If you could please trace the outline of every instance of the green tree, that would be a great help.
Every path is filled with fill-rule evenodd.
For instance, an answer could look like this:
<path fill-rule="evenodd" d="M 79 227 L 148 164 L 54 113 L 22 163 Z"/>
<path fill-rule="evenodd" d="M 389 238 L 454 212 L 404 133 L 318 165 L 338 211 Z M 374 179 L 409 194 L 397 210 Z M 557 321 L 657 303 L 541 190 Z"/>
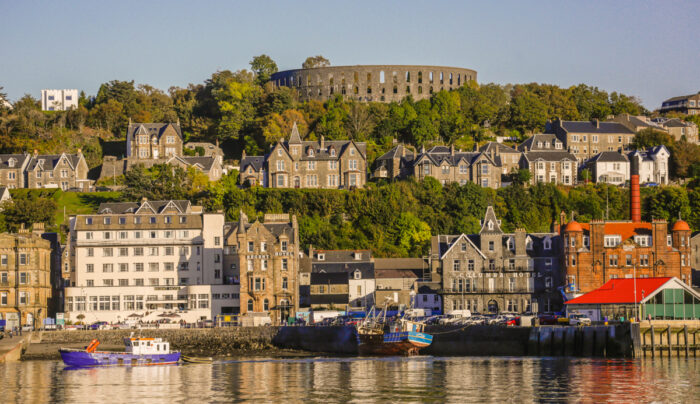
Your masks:
<path fill-rule="evenodd" d="M 670 150 L 674 143 L 673 137 L 667 133 L 656 130 L 652 128 L 647 128 L 639 131 L 635 136 L 633 143 L 633 147 L 637 149 L 646 149 L 653 146 L 664 145 Z"/>
<path fill-rule="evenodd" d="M 304 69 L 316 68 L 321 67 L 326 67 L 331 65 L 329 60 L 324 57 L 320 55 L 316 55 L 318 56 L 313 56 L 309 57 L 303 62 L 302 67 Z"/>
<path fill-rule="evenodd" d="M 522 133 L 528 133 L 537 130 L 543 130 L 547 117 L 547 106 L 532 92 L 522 89 L 516 87 L 513 93 L 510 106 L 510 122 L 512 127 L 518 130 Z"/>
<path fill-rule="evenodd" d="M 34 223 L 43 223 L 47 225 L 53 224 L 53 220 L 56 212 L 57 205 L 53 199 L 32 196 L 32 193 L 22 197 L 16 196 L 12 201 L 5 201 L 2 205 L 2 212 L 0 215 L 4 217 L 4 221 L 9 231 L 17 231 L 22 224 L 27 228 L 31 227 Z"/>
<path fill-rule="evenodd" d="M 251 69 L 254 73 L 256 77 L 256 82 L 262 85 L 269 81 L 271 75 L 277 72 L 278 68 L 276 64 L 268 55 L 263 54 L 253 58 L 250 62 Z"/>

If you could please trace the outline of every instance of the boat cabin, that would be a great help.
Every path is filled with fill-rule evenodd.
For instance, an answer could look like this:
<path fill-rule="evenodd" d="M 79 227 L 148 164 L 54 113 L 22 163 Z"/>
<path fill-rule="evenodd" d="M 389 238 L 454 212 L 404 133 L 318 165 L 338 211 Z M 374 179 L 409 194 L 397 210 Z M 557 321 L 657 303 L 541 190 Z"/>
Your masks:
<path fill-rule="evenodd" d="M 137 355 L 156 354 L 166 354 L 170 353 L 169 343 L 164 341 L 160 338 L 136 338 L 133 337 L 124 339 L 126 352 Z"/>

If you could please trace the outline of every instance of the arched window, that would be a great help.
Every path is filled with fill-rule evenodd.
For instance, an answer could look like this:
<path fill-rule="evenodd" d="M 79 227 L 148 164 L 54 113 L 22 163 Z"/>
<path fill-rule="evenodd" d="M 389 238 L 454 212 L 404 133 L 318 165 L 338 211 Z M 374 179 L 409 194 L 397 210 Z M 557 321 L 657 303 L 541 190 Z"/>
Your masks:
<path fill-rule="evenodd" d="M 488 303 L 487 308 L 488 312 L 493 313 L 498 313 L 498 303 L 494 300 L 490 300 Z"/>
<path fill-rule="evenodd" d="M 253 301 L 254 300 L 250 299 L 248 300 L 247 309 L 250 313 L 251 312 L 254 310 Z"/>
<path fill-rule="evenodd" d="M 432 85 L 434 77 L 433 76 L 433 72 L 431 72 L 433 71 L 429 72 L 429 83 L 431 83 Z"/>
<path fill-rule="evenodd" d="M 385 73 L 384 71 L 380 71 L 379 80 L 380 83 L 385 83 Z"/>
<path fill-rule="evenodd" d="M 397 73 L 398 72 L 394 71 L 392 73 L 392 79 L 394 84 L 398 83 Z"/>
<path fill-rule="evenodd" d="M 371 73 L 367 73 L 367 83 L 371 83 L 372 79 L 372 75 Z"/>
<path fill-rule="evenodd" d="M 410 81 L 410 72 L 406 72 L 406 82 L 409 83 Z"/>
<path fill-rule="evenodd" d="M 421 84 L 422 82 L 422 71 L 419 71 L 418 74 L 418 83 Z"/>
<path fill-rule="evenodd" d="M 263 304 L 263 311 L 269 311 L 269 300 L 266 298 L 265 297 Z"/>
<path fill-rule="evenodd" d="M 422 86 L 419 86 L 418 89 L 418 94 L 422 94 Z"/>
<path fill-rule="evenodd" d="M 355 86 L 353 92 L 354 90 L 354 94 L 357 94 L 355 95 L 359 94 L 359 87 L 357 86 Z"/>
<path fill-rule="evenodd" d="M 454 74 L 450 73 L 449 78 L 449 84 L 452 85 L 453 83 L 453 75 Z"/>
<path fill-rule="evenodd" d="M 355 84 L 357 81 L 358 83 L 359 77 L 359 76 L 358 72 L 354 72 L 353 76 Z"/>
<path fill-rule="evenodd" d="M 440 83 L 441 85 L 444 84 L 444 73 L 442 72 L 440 72 L 439 77 Z"/>

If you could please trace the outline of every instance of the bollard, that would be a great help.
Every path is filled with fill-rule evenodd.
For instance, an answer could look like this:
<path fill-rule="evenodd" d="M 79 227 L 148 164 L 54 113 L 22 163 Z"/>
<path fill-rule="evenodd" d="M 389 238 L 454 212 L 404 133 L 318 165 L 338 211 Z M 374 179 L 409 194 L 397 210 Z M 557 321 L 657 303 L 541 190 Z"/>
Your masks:
<path fill-rule="evenodd" d="M 689 345 L 688 334 L 687 323 L 683 328 L 684 337 L 685 347 L 685 357 L 688 358 L 689 356 Z"/>
<path fill-rule="evenodd" d="M 655 356 L 655 333 L 653 325 L 651 325 L 651 355 L 653 359 Z"/>

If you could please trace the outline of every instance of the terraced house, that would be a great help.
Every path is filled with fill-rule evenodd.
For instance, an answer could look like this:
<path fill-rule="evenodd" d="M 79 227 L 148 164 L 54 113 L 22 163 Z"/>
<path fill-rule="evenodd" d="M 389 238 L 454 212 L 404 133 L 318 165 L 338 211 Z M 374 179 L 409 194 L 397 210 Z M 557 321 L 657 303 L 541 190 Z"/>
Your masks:
<path fill-rule="evenodd" d="M 224 256 L 224 278 L 234 283 L 240 283 L 240 314 L 245 315 L 267 315 L 273 323 L 278 324 L 294 316 L 299 307 L 299 236 L 297 218 L 288 214 L 265 214 L 263 222 L 257 221 L 251 223 L 242 211 L 239 221 L 226 223 L 224 230 L 225 239 Z"/>
<path fill-rule="evenodd" d="M 561 237 L 556 233 L 528 233 L 523 229 L 517 229 L 512 233 L 504 233 L 493 209 L 489 206 L 482 221 L 482 228 L 478 234 L 442 235 L 433 236 L 431 243 L 432 270 L 441 274 L 442 282 L 441 292 L 445 311 L 463 309 L 481 313 L 497 313 L 504 312 L 523 313 L 552 312 L 561 308 L 562 300 L 556 287 L 561 283 L 559 255 Z"/>
<path fill-rule="evenodd" d="M 628 148 L 635 136 L 635 132 L 618 122 L 603 122 L 596 119 L 589 121 L 555 121 L 547 125 L 547 133 L 554 133 L 562 143 L 565 149 L 574 154 L 580 163 L 603 151 L 620 151 Z"/>
<path fill-rule="evenodd" d="M 532 184 L 538 183 L 551 183 L 563 185 L 575 185 L 577 181 L 579 163 L 576 156 L 565 149 L 564 143 L 553 134 L 536 134 L 526 140 L 518 146 L 518 150 L 522 152 L 522 157 L 520 161 L 521 167 L 530 171 Z"/>
<path fill-rule="evenodd" d="M 495 149 L 488 152 L 464 152 L 456 149 L 452 146 L 436 146 L 426 151 L 424 147 L 416 154 L 409 152 L 404 145 L 399 145 L 377 159 L 377 167 L 374 171 L 376 177 L 391 178 L 405 178 L 411 176 L 419 180 L 432 176 L 443 184 L 456 182 L 463 185 L 470 181 L 484 187 L 499 188 L 501 184 L 502 165 L 500 156 L 496 155 Z"/>
<path fill-rule="evenodd" d="M 366 144 L 351 140 L 327 141 L 322 137 L 317 141 L 302 141 L 295 123 L 289 141 L 280 140 L 271 147 L 270 153 L 264 156 L 254 156 L 250 157 L 243 154 L 241 161 L 239 182 L 243 185 L 259 185 L 272 188 L 312 188 L 343 189 L 362 188 L 366 182 L 367 171 L 366 160 Z"/>

